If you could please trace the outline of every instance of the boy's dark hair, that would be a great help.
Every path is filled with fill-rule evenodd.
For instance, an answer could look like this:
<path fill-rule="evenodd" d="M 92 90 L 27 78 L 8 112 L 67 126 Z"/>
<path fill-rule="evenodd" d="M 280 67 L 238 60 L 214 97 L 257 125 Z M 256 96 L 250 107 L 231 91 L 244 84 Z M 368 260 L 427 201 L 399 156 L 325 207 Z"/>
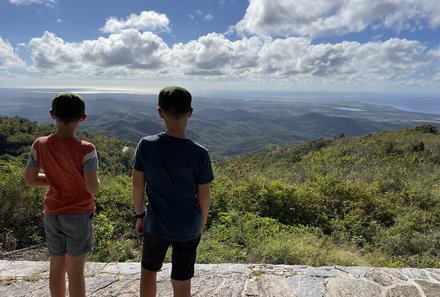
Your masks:
<path fill-rule="evenodd" d="M 78 120 L 85 115 L 85 104 L 83 98 L 79 96 L 72 93 L 63 93 L 58 95 L 53 99 L 52 103 L 52 107 L 51 111 L 58 119 L 64 122 L 70 122 L 68 121 Z"/>
<path fill-rule="evenodd" d="M 158 101 L 158 106 L 162 109 L 166 111 L 174 112 L 179 113 L 188 113 L 191 109 L 191 105 L 192 97 L 190 93 L 185 89 L 181 87 L 175 86 L 167 86 L 160 91 Z"/>

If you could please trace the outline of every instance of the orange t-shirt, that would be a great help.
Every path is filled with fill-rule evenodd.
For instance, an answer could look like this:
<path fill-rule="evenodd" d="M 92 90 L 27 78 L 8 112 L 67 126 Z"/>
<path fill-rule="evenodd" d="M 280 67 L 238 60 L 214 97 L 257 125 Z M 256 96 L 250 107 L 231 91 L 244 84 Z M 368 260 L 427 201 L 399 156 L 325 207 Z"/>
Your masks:
<path fill-rule="evenodd" d="M 98 160 L 96 150 L 93 144 L 88 142 L 79 140 L 73 137 L 69 138 L 50 135 L 48 136 L 40 137 L 33 143 L 28 163 L 31 166 L 37 166 L 42 168 L 47 178 L 49 185 L 49 190 L 46 194 L 44 200 L 44 214 L 76 214 L 95 211 L 95 201 L 94 196 L 85 189 L 84 172 L 98 169 Z"/>

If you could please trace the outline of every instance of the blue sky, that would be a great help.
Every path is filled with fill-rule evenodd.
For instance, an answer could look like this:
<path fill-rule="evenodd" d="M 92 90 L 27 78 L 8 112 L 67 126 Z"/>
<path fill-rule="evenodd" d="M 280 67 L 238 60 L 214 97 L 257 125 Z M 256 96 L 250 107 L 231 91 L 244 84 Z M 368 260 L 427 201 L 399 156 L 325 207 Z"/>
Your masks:
<path fill-rule="evenodd" d="M 53 32 L 68 42 L 78 42 L 89 39 L 95 39 L 106 34 L 99 30 L 105 23 L 108 18 L 113 17 L 125 19 L 131 14 L 138 14 L 143 11 L 155 11 L 159 13 L 166 14 L 170 22 L 169 26 L 172 32 L 167 34 L 159 34 L 169 45 L 176 42 L 187 42 L 212 32 L 225 33 L 232 24 L 236 23 L 243 17 L 249 2 L 245 0 L 225 1 L 205 1 L 201 0 L 195 1 L 174 1 L 160 0 L 138 1 L 112 1 L 98 0 L 86 1 L 82 0 L 68 1 L 59 1 L 55 4 L 47 0 L 46 5 L 30 4 L 15 5 L 8 1 L 3 0 L 0 4 L 1 23 L 0 36 L 14 44 L 28 42 L 31 38 L 42 36 L 45 31 Z"/>
<path fill-rule="evenodd" d="M 437 93 L 440 89 L 440 7 L 437 0 L 249 0 L 174 1 L 156 0 L 149 1 L 59 0 L 1 0 L 0 5 L 0 87 L 88 87 L 106 89 L 125 89 L 154 92 L 165 84 L 180 84 L 202 91 L 278 91 L 313 90 Z"/>

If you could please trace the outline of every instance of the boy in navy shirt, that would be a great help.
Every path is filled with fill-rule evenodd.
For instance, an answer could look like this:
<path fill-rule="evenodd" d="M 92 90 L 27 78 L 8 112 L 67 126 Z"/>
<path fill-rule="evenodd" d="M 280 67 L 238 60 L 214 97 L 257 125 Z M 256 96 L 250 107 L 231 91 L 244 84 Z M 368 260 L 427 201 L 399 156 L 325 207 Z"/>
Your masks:
<path fill-rule="evenodd" d="M 132 199 L 136 214 L 136 232 L 144 236 L 140 287 L 141 297 L 156 296 L 156 273 L 161 269 L 168 247 L 172 246 L 172 265 L 171 280 L 175 297 L 189 297 L 191 289 L 191 279 L 194 275 L 194 268 L 197 247 L 207 220 L 210 204 L 210 183 L 214 178 L 210 160 L 207 150 L 202 146 L 192 141 L 186 137 L 187 120 L 191 117 L 193 109 L 191 105 L 192 96 L 185 88 L 170 86 L 160 90 L 158 101 L 158 110 L 160 117 L 164 120 L 166 128 L 164 132 L 142 138 L 137 147 L 134 158 Z M 146 193 L 148 202 L 145 209 L 144 197 Z"/>

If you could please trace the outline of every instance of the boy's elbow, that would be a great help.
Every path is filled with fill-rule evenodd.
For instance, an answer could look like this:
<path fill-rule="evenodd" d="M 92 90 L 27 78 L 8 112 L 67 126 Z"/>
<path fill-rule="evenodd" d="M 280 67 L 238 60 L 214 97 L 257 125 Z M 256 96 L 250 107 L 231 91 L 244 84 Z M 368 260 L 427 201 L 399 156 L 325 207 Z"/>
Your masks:
<path fill-rule="evenodd" d="M 28 186 L 34 186 L 35 184 L 35 178 L 31 175 L 26 172 L 25 171 L 24 177 L 23 175 L 25 185 Z"/>
<path fill-rule="evenodd" d="M 26 186 L 32 186 L 32 182 L 30 180 L 27 176 L 24 176 L 24 182 Z"/>
<path fill-rule="evenodd" d="M 97 193 L 99 191 L 100 187 L 100 181 L 98 180 L 94 183 L 87 183 L 85 184 L 86 188 L 86 189 L 89 193 L 93 195 Z"/>
<path fill-rule="evenodd" d="M 91 195 L 95 195 L 99 190 L 99 187 L 86 187 L 86 189 Z"/>
<path fill-rule="evenodd" d="M 96 171 L 89 171 L 84 174 L 84 181 L 85 187 L 88 192 L 93 195 L 99 191 L 100 185 L 100 181 L 97 175 Z"/>

